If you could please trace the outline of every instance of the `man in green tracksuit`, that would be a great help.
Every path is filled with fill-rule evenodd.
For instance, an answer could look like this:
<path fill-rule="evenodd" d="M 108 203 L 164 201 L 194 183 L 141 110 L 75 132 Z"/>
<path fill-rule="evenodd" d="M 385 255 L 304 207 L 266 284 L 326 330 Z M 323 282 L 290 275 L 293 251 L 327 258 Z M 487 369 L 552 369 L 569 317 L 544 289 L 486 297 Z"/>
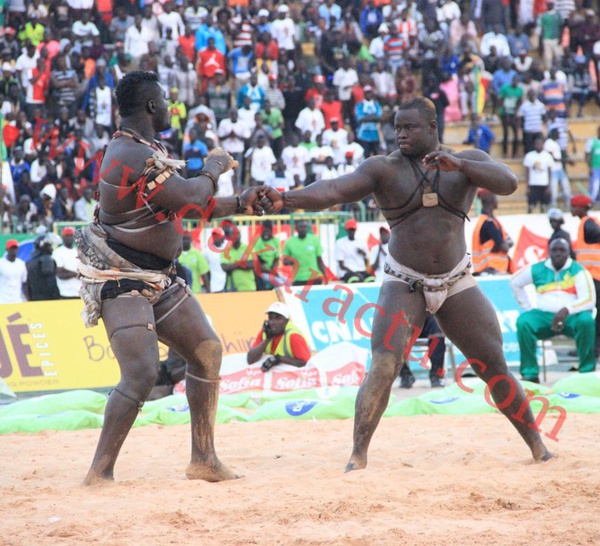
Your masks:
<path fill-rule="evenodd" d="M 578 370 L 582 373 L 595 371 L 594 345 L 595 341 L 595 323 L 592 312 L 595 308 L 596 296 L 592 278 L 585 268 L 569 257 L 569 244 L 565 239 L 559 238 L 551 242 L 549 251 L 550 259 L 521 269 L 511 278 L 511 285 L 516 298 L 525 311 L 517 320 L 517 333 L 521 356 L 521 365 L 520 369 L 523 379 L 539 383 L 539 370 L 536 354 L 536 343 L 538 339 L 546 339 L 561 334 L 575 338 L 580 364 Z M 534 285 L 537 297 L 536 309 L 532 305 L 524 288 L 530 284 Z"/>

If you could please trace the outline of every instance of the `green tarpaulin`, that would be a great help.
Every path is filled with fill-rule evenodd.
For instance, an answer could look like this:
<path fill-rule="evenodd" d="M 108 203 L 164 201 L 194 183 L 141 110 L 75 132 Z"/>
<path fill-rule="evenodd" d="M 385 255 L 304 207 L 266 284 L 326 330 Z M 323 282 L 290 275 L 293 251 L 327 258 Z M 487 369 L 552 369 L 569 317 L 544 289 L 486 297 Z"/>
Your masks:
<path fill-rule="evenodd" d="M 358 387 L 330 387 L 281 393 L 273 392 L 254 392 L 220 396 L 216 422 L 223 423 L 234 421 L 249 422 L 281 419 L 320 420 L 353 418 Z M 69 430 L 101 427 L 107 396 L 90 390 L 79 390 L 27 399 L 0 406 L 0 434 L 18 432 L 33 433 L 45 430 Z M 469 377 L 464 384 L 470 392 L 456 384 L 444 389 L 434 389 L 418 397 L 407 398 L 396 402 L 392 399 L 383 417 L 435 414 L 460 415 L 497 412 L 486 395 L 485 383 Z M 556 383 L 551 393 L 547 388 L 531 383 L 521 382 L 524 387 L 537 397 L 531 402 L 534 413 L 550 411 L 559 420 L 565 413 L 600 413 L 600 379 L 594 374 L 574 374 Z M 184 395 L 178 394 L 144 404 L 134 426 L 184 424 L 190 423 L 188 402 Z"/>

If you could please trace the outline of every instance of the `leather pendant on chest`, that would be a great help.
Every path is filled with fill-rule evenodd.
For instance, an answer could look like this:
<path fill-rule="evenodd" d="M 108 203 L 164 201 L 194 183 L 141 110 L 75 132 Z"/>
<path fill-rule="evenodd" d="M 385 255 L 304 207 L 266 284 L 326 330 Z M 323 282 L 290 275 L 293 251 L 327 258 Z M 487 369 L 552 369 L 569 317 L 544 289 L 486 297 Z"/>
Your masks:
<path fill-rule="evenodd" d="M 423 207 L 427 207 L 428 208 L 437 206 L 439 204 L 438 195 L 433 189 L 431 185 L 427 184 L 423 189 L 422 200 Z"/>

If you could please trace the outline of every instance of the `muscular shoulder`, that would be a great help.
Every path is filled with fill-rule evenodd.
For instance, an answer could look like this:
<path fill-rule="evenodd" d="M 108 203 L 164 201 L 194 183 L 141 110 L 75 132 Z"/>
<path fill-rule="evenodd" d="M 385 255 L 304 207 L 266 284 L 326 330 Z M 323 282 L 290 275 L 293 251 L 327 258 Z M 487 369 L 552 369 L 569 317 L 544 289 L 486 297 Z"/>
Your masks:
<path fill-rule="evenodd" d="M 392 168 L 398 165 L 398 162 L 404 161 L 403 156 L 398 152 L 394 152 L 388 156 L 380 155 L 372 156 L 361 163 L 358 168 L 361 169 L 366 169 L 374 174 L 379 173 L 383 173 L 387 170 Z"/>
<path fill-rule="evenodd" d="M 457 152 L 452 151 L 448 152 L 459 158 L 477 161 L 486 161 L 493 162 L 494 160 L 485 152 L 481 150 L 475 149 L 470 149 Z"/>
<path fill-rule="evenodd" d="M 108 146 L 103 161 L 101 171 L 101 177 L 110 184 L 121 184 L 124 176 L 127 176 L 128 180 L 132 181 L 138 178 L 146 166 L 146 159 L 152 156 L 154 151 L 146 145 L 125 138 L 112 141 Z"/>
<path fill-rule="evenodd" d="M 368 158 L 359 165 L 356 172 L 366 179 L 368 179 L 370 184 L 373 186 L 372 191 L 376 191 L 376 188 L 379 188 L 380 184 L 386 181 L 394 171 L 394 167 L 397 169 L 399 161 L 403 161 L 402 157 L 399 153 L 396 157 L 393 153 L 387 156 L 379 155 Z"/>

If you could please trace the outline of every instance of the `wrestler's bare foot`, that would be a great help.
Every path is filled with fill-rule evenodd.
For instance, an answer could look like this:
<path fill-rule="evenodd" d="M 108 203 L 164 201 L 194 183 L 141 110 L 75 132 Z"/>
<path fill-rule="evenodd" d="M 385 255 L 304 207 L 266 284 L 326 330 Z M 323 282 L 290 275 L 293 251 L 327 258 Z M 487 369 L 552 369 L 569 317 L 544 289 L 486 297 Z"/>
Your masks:
<path fill-rule="evenodd" d="M 361 457 L 354 455 L 352 455 L 345 468 L 344 472 L 347 473 L 356 470 L 360 470 L 366 468 L 367 464 L 367 459 L 365 455 L 365 457 Z"/>
<path fill-rule="evenodd" d="M 532 454 L 534 462 L 538 463 L 545 462 L 553 458 L 554 456 L 546 447 L 541 440 L 533 443 L 531 447 Z"/>
<path fill-rule="evenodd" d="M 241 477 L 224 465 L 219 460 L 215 463 L 190 462 L 186 470 L 186 477 L 191 480 L 202 480 L 210 482 L 217 482 L 226 480 L 237 479 Z"/>
<path fill-rule="evenodd" d="M 104 485 L 114 483 L 114 477 L 112 473 L 108 474 L 97 473 L 89 470 L 88 474 L 84 480 L 82 485 L 88 486 L 95 485 Z"/>
<path fill-rule="evenodd" d="M 537 456 L 534 453 L 534 460 L 536 463 L 540 463 L 549 461 L 550 459 L 554 458 L 554 454 L 550 452 L 546 449 L 541 455 Z"/>

